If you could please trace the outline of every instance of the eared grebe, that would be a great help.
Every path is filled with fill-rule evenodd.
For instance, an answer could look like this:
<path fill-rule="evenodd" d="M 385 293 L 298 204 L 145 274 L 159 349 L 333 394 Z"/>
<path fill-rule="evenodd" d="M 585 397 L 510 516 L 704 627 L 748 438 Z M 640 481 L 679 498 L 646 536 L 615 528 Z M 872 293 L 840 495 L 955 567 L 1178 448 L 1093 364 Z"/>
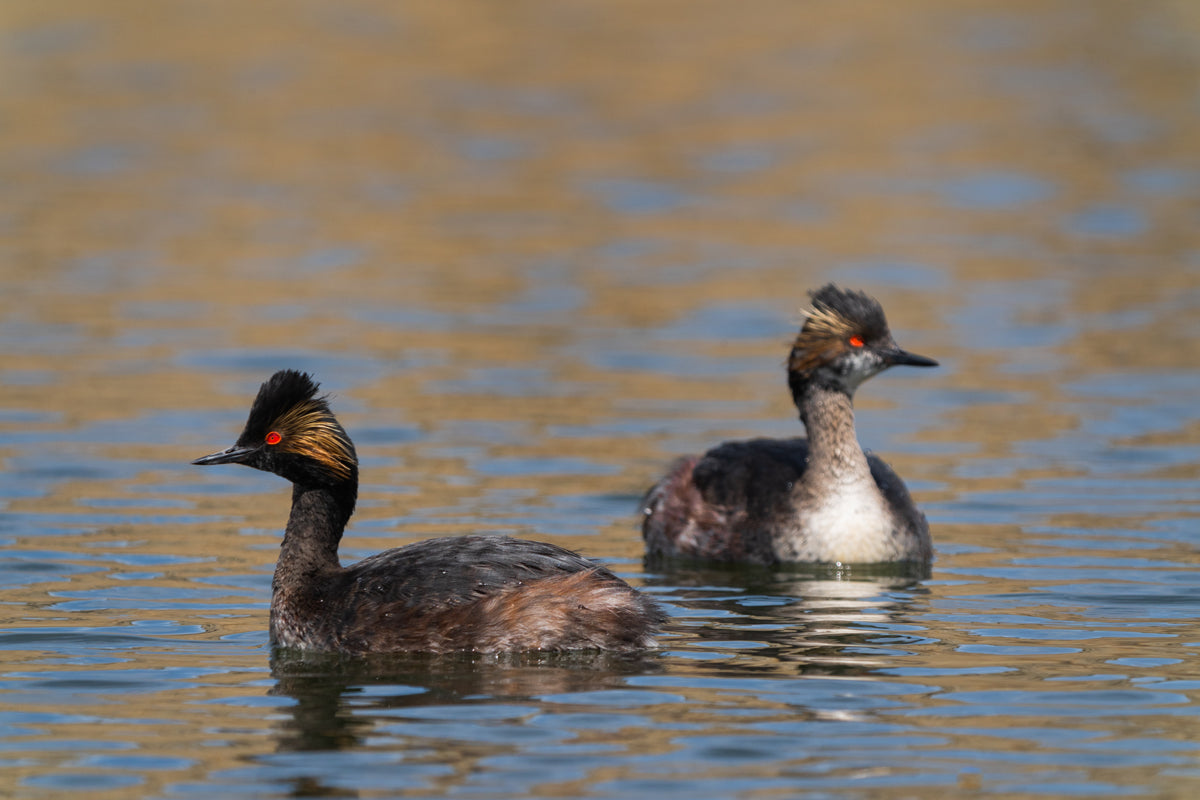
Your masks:
<path fill-rule="evenodd" d="M 648 556 L 766 564 L 781 562 L 839 562 L 844 563 L 928 562 L 933 553 L 925 516 L 916 509 L 902 480 L 878 457 L 864 453 L 856 438 L 852 396 L 862 382 L 892 365 L 937 366 L 935 360 L 905 352 L 894 341 L 879 303 L 863 293 L 843 290 L 830 283 L 812 294 L 812 305 L 791 350 L 788 366 L 789 387 L 809 438 L 755 440 L 724 443 L 700 457 L 684 457 L 645 495 L 643 531 Z"/>
<path fill-rule="evenodd" d="M 294 484 L 292 504 L 273 580 L 270 625 L 271 643 L 282 647 L 347 653 L 554 650 L 595 649 L 624 652 L 653 646 L 653 636 L 664 617 L 657 605 L 603 567 L 575 553 L 553 545 L 498 536 L 470 536 L 435 539 L 380 553 L 343 568 L 336 551 L 357 499 L 358 465 L 354 446 L 310 376 L 294 371 L 279 371 L 262 385 L 243 431 L 233 448 L 192 461 L 197 465 L 239 463 L 282 476 Z"/>

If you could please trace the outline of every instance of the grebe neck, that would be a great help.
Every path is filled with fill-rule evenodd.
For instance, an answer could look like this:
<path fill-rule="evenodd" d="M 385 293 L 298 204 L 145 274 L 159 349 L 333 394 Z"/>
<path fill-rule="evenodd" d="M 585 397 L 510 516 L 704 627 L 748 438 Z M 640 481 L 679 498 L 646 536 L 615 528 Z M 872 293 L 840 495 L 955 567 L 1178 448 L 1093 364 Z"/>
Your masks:
<path fill-rule="evenodd" d="M 808 472 L 820 482 L 829 484 L 830 488 L 866 481 L 873 481 L 867 459 L 857 438 L 852 399 L 848 393 L 839 388 L 822 386 L 811 382 L 800 395 L 799 410 L 808 435 L 809 457 Z"/>
<path fill-rule="evenodd" d="M 298 484 L 294 486 L 292 505 L 283 540 L 276 571 L 276 582 L 288 575 L 307 575 L 332 569 L 341 569 L 337 553 L 339 544 L 354 507 L 355 487 L 329 487 L 303 486 Z"/>

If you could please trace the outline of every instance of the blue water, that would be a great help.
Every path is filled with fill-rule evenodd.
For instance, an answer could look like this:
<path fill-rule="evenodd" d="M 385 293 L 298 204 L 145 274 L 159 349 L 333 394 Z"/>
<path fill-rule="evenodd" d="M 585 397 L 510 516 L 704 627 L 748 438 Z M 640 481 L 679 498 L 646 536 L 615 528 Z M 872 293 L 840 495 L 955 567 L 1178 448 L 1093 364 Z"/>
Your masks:
<path fill-rule="evenodd" d="M 0 23 L 8 80 L 0 117 L 0 551 L 0 796 L 25 798 L 504 797 L 1191 797 L 1200 791 L 1200 499 L 1199 256 L 1194 233 L 1200 171 L 1193 82 L 1200 20 L 1185 4 L 957 4 L 918 0 L 893 8 L 695 5 L 531 4 L 491 10 L 360 1 L 334 6 L 156 5 L 135 15 L 84 5 L 16 9 Z M 195 469 L 189 461 L 233 443 L 259 382 L 283 366 L 313 371 L 356 443 L 362 464 L 361 502 L 340 553 L 345 561 L 427 537 L 497 532 L 560 543 L 597 558 L 660 601 L 671 615 L 658 649 L 629 659 L 596 654 L 282 659 L 266 640 L 271 574 L 290 494 L 282 479 L 238 467 Z M 895 466 L 930 519 L 938 556 L 928 577 L 851 567 L 760 569 L 648 568 L 641 559 L 639 496 L 675 457 L 728 439 L 799 434 L 782 369 L 808 291 L 831 279 L 881 298 L 901 346 L 939 359 L 939 370 L 894 370 L 865 384 L 856 400 L 859 438 Z"/>

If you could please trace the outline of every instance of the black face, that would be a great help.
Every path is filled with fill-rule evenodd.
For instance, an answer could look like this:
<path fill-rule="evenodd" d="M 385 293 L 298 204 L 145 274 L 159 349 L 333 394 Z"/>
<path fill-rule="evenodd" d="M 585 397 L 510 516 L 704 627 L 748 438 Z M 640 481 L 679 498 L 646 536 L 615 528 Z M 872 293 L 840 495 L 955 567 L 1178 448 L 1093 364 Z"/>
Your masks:
<path fill-rule="evenodd" d="M 250 412 L 246 425 L 236 444 L 226 450 L 196 459 L 192 464 L 203 465 L 237 463 L 277 474 L 295 483 L 306 485 L 332 485 L 357 481 L 357 462 L 353 444 L 333 415 L 325 399 L 317 396 L 319 386 L 308 375 L 289 370 L 276 373 L 262 385 Z"/>

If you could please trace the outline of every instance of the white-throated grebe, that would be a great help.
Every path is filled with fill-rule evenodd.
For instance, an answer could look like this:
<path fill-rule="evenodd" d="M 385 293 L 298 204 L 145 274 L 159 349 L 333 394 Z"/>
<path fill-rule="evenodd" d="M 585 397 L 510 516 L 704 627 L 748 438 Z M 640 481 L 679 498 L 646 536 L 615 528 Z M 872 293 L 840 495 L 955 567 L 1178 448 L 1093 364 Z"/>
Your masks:
<path fill-rule="evenodd" d="M 762 439 L 724 443 L 701 456 L 683 457 L 644 497 L 643 535 L 649 557 L 756 563 L 803 562 L 877 563 L 884 562 L 929 562 L 933 552 L 926 517 L 915 507 L 903 482 L 885 462 L 861 449 L 855 431 L 852 396 L 862 382 L 892 365 L 937 366 L 934 360 L 903 351 L 894 341 L 879 303 L 862 292 L 843 290 L 830 283 L 812 294 L 812 305 L 791 350 L 787 368 L 790 389 L 808 438 Z"/>

